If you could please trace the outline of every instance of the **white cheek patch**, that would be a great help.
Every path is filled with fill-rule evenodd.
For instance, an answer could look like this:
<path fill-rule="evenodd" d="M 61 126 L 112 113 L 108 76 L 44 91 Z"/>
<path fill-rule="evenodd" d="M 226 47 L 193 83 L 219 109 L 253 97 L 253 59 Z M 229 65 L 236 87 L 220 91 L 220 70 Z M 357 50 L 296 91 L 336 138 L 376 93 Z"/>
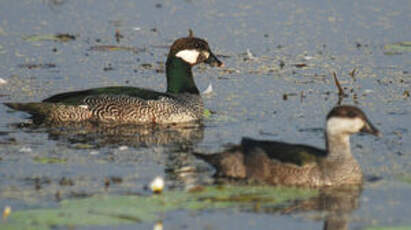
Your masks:
<path fill-rule="evenodd" d="M 332 134 L 347 133 L 355 133 L 359 131 L 364 125 L 364 123 L 362 119 L 358 118 L 340 118 L 336 117 L 334 118 L 330 118 L 327 122 L 327 133 Z"/>
<path fill-rule="evenodd" d="M 180 57 L 181 58 L 185 61 L 191 64 L 195 64 L 197 61 L 199 54 L 200 54 L 199 51 L 195 50 L 181 50 L 183 51 L 179 51 L 176 55 L 176 57 Z"/>

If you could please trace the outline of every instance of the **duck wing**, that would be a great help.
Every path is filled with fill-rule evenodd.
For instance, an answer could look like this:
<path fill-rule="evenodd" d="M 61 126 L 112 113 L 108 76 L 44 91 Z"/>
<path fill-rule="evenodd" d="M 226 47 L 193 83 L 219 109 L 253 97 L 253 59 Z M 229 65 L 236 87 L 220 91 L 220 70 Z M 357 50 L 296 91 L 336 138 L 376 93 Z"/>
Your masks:
<path fill-rule="evenodd" d="M 102 95 L 107 96 L 127 96 L 140 99 L 147 100 L 157 100 L 161 97 L 169 97 L 173 98 L 173 96 L 169 94 L 142 88 L 130 87 L 112 86 L 114 87 L 95 88 L 86 90 L 69 92 L 58 94 L 45 99 L 41 102 L 52 103 L 59 103 L 69 105 L 75 105 L 82 104 L 85 98 L 90 97 L 97 97 Z"/>
<path fill-rule="evenodd" d="M 293 164 L 299 166 L 303 166 L 310 163 L 316 162 L 323 158 L 327 155 L 326 151 L 318 148 L 306 145 L 296 144 L 292 144 L 284 142 L 273 141 L 263 140 L 257 140 L 249 138 L 243 138 L 241 142 L 241 146 L 243 150 L 243 154 L 248 158 L 257 153 L 261 153 L 262 152 L 266 154 L 268 158 L 284 163 L 288 163 Z"/>

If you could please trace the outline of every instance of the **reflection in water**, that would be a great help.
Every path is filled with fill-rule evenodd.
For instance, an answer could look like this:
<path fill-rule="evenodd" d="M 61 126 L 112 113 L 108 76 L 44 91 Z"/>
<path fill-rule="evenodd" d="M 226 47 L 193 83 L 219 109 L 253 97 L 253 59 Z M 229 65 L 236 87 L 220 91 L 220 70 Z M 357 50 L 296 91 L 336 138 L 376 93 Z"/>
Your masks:
<path fill-rule="evenodd" d="M 46 2 L 44 3 L 52 5 L 57 6 L 62 5 L 67 1 L 65 0 L 45 0 L 42 2 Z"/>
<path fill-rule="evenodd" d="M 325 230 L 347 230 L 351 213 L 359 207 L 359 198 L 362 191 L 362 187 L 358 185 L 358 186 L 343 187 L 337 188 L 331 188 L 321 189 L 319 196 L 313 198 L 308 200 L 302 201 L 297 201 L 291 206 L 281 212 L 285 214 L 289 214 L 298 212 L 315 211 L 320 211 L 325 212 L 325 218 L 323 228 Z"/>
<path fill-rule="evenodd" d="M 45 132 L 49 133 L 49 139 L 65 142 L 79 146 L 82 144 L 95 148 L 99 148 L 107 146 L 119 146 L 123 145 L 135 147 L 146 147 L 162 145 L 176 145 L 179 147 L 190 146 L 199 142 L 203 139 L 204 133 L 204 128 L 202 124 L 198 123 L 190 123 L 174 125 L 127 125 L 115 126 L 96 124 L 89 122 L 82 123 L 76 122 L 74 123 L 67 123 L 55 125 L 39 125 L 23 123 L 17 124 L 17 127 L 28 129 L 27 131 L 41 130 L 45 128 Z"/>
<path fill-rule="evenodd" d="M 264 201 L 257 201 L 251 210 L 246 205 L 242 211 L 269 214 L 280 214 L 284 215 L 301 214 L 309 214 L 308 217 L 316 221 L 323 220 L 323 230 L 348 230 L 349 226 L 351 213 L 359 208 L 359 200 L 362 190 L 362 185 L 349 185 L 351 186 L 331 187 L 324 187 L 319 189 L 319 194 L 307 200 L 297 200 L 278 206 L 264 206 Z M 181 153 L 178 158 L 170 159 L 169 168 L 173 168 L 166 175 L 171 179 L 180 182 L 179 185 L 187 190 L 199 185 L 215 183 L 218 184 L 232 184 L 234 185 L 249 186 L 251 190 L 256 183 L 249 184 L 245 181 L 241 180 L 232 180 L 217 178 L 205 178 L 204 170 L 198 170 L 198 163 L 195 170 L 188 165 L 194 165 L 193 158 L 187 153 L 185 154 Z M 316 215 L 312 216 L 312 212 L 316 212 Z"/>
<path fill-rule="evenodd" d="M 198 164 L 198 160 L 192 155 L 193 147 L 188 145 L 184 146 L 180 146 L 178 150 L 171 152 L 167 155 L 168 158 L 166 162 L 166 172 L 167 180 L 174 182 L 169 188 L 183 188 L 184 190 L 188 190 L 199 185 L 212 184 L 213 180 L 208 173 L 210 170 L 210 168 L 202 168 L 202 166 L 206 167 L 209 165 L 202 164 Z"/>

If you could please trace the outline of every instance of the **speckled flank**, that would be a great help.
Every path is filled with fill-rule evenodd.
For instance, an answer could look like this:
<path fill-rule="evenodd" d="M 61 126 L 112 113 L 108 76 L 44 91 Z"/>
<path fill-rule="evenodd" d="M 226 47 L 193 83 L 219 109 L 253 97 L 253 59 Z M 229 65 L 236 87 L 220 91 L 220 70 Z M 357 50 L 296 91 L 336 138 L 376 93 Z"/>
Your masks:
<path fill-rule="evenodd" d="M 106 95 L 85 97 L 84 104 L 77 106 L 73 106 L 55 103 L 49 115 L 46 119 L 53 122 L 82 121 L 88 120 L 109 123 L 128 123 L 132 124 L 155 123 L 163 124 L 195 121 L 201 119 L 203 110 L 203 104 L 200 96 L 191 94 L 181 94 L 173 98 L 169 97 L 162 97 L 158 100 L 144 100 L 137 98 L 121 95 Z"/>
<path fill-rule="evenodd" d="M 50 112 L 48 116 L 46 116 L 46 120 L 52 122 L 58 122 L 77 121 L 82 121 L 89 120 L 92 116 L 92 111 L 91 111 L 83 106 L 76 106 L 60 104 L 50 104 L 51 108 Z"/>
<path fill-rule="evenodd" d="M 202 62 L 206 63 L 213 66 L 222 66 L 222 62 L 217 59 L 211 52 L 207 42 L 202 39 L 193 37 L 191 32 L 189 37 L 177 39 L 170 48 L 166 64 L 167 88 L 167 92 L 163 93 L 141 88 L 129 87 L 110 87 L 90 89 L 81 91 L 69 92 L 58 94 L 43 100 L 43 103 L 4 103 L 11 108 L 27 112 L 41 118 L 50 123 L 57 122 L 73 122 L 92 121 L 104 123 L 125 124 L 137 124 L 152 123 L 163 124 L 189 122 L 201 120 L 204 106 L 198 90 L 193 79 L 192 66 Z"/>

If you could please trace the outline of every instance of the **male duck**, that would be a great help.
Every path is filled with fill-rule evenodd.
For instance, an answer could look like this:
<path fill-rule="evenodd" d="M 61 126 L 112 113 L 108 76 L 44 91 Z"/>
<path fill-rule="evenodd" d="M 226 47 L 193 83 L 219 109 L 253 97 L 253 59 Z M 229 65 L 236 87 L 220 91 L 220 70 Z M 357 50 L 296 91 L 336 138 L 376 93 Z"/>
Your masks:
<path fill-rule="evenodd" d="M 195 65 L 203 62 L 215 66 L 223 66 L 223 64 L 211 51 L 208 44 L 204 39 L 193 37 L 191 30 L 190 35 L 176 40 L 171 46 L 166 63 L 167 89 L 165 93 L 142 88 L 128 87 L 114 87 L 97 88 L 79 91 L 63 93 L 52 96 L 38 103 L 5 103 L 8 107 L 18 110 L 27 112 L 35 116 L 40 117 L 47 122 L 69 122 L 92 121 L 106 123 L 134 124 L 155 123 L 164 124 L 196 121 L 201 119 L 203 115 L 203 103 L 198 90 L 193 79 L 192 68 Z"/>
<path fill-rule="evenodd" d="M 213 165 L 216 169 L 216 176 L 234 179 L 245 179 L 252 182 L 257 182 L 276 185 L 317 187 L 326 186 L 353 185 L 361 184 L 363 176 L 359 165 L 351 153 L 349 139 L 350 135 L 358 132 L 364 132 L 380 136 L 380 132 L 369 122 L 365 114 L 359 109 L 353 106 L 337 106 L 330 111 L 327 117 L 325 134 L 326 144 L 326 150 L 322 150 L 314 147 L 304 145 L 270 141 L 262 141 L 245 138 L 242 139 L 241 145 L 233 147 L 227 151 L 217 154 L 203 154 L 195 153 L 196 156 L 203 159 Z"/>

